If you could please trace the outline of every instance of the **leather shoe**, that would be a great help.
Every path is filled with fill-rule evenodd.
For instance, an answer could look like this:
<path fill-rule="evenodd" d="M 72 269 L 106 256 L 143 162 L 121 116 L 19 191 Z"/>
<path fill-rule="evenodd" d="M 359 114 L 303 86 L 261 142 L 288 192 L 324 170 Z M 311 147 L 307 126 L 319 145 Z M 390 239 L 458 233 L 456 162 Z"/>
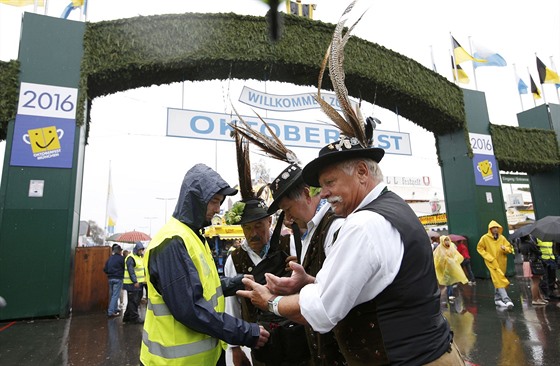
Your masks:
<path fill-rule="evenodd" d="M 120 316 L 120 312 L 116 311 L 118 312 L 113 313 L 107 316 L 110 318 L 112 318 Z"/>
<path fill-rule="evenodd" d="M 129 324 L 144 324 L 144 320 L 139 318 L 137 319 L 125 321 L 123 321 L 124 323 Z"/>

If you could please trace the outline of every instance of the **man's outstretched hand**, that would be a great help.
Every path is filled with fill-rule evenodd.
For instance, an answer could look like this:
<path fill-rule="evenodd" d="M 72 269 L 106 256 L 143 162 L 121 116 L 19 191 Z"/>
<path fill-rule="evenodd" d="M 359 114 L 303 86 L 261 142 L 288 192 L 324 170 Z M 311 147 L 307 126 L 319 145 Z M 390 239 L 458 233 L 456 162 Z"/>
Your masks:
<path fill-rule="evenodd" d="M 239 296 L 244 297 L 250 300 L 253 305 L 262 310 L 267 311 L 268 309 L 268 301 L 272 296 L 271 292 L 264 286 L 250 279 L 244 278 L 242 281 L 245 286 L 248 290 L 238 290 L 236 294 Z"/>
<path fill-rule="evenodd" d="M 289 295 L 297 293 L 306 285 L 314 282 L 315 278 L 307 274 L 304 269 L 303 266 L 295 262 L 290 262 L 289 265 L 292 272 L 291 277 L 278 277 L 269 273 L 264 274 L 267 282 L 266 286 L 270 291 L 271 293 L 279 295 Z"/>

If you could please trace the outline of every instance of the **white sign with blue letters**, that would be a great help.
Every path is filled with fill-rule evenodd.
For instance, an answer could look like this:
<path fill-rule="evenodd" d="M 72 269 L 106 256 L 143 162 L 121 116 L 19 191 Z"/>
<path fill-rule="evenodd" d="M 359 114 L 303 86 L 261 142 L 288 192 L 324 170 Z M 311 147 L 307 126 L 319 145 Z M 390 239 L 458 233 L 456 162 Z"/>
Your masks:
<path fill-rule="evenodd" d="M 229 133 L 233 130 L 228 124 L 236 121 L 238 117 L 227 114 L 211 112 L 168 108 L 167 129 L 167 136 L 224 141 L 234 142 Z M 339 130 L 331 124 L 306 122 L 267 118 L 266 122 L 286 146 L 312 148 L 320 149 L 329 143 L 339 139 Z M 386 153 L 402 155 L 412 155 L 410 140 L 410 135 L 406 133 L 390 131 L 374 130 L 374 146 L 385 149 Z M 242 116 L 243 120 L 260 132 L 270 135 L 258 117 L 254 116 Z"/>

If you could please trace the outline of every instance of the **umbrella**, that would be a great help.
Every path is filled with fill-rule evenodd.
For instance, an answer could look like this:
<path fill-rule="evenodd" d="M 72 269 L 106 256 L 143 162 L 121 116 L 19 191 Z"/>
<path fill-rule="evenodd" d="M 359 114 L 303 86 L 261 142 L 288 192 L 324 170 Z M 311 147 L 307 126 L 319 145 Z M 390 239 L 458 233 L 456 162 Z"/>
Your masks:
<path fill-rule="evenodd" d="M 441 234 L 435 231 L 431 230 L 427 232 L 427 233 L 430 238 L 439 237 L 440 235 Z"/>
<path fill-rule="evenodd" d="M 560 216 L 547 216 L 543 218 L 535 221 L 531 234 L 540 239 L 544 241 L 553 241 L 560 242 Z"/>
<path fill-rule="evenodd" d="M 515 240 L 522 237 L 526 236 L 530 234 L 534 227 L 534 223 L 531 224 L 527 225 L 526 225 L 514 231 L 509 237 L 510 240 Z"/>
<path fill-rule="evenodd" d="M 111 241 L 129 243 L 134 243 L 140 241 L 146 241 L 151 240 L 150 236 L 142 232 L 136 231 L 129 231 L 131 232 L 126 232 L 121 234 L 117 236 Z"/>
<path fill-rule="evenodd" d="M 467 241 L 467 238 L 463 236 L 455 234 L 450 234 L 448 235 L 451 241 L 454 242 L 463 241 Z"/>
<path fill-rule="evenodd" d="M 116 233 L 106 238 L 106 241 L 114 241 L 121 235 L 123 234 L 121 233 Z"/>

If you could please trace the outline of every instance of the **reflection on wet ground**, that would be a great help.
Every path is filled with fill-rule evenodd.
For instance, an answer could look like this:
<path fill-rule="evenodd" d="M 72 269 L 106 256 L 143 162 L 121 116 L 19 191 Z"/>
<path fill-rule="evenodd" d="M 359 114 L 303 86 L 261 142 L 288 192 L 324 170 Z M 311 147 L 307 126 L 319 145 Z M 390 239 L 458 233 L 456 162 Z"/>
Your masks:
<path fill-rule="evenodd" d="M 513 300 L 515 307 L 511 310 L 505 310 L 495 307 L 493 297 L 494 289 L 491 280 L 478 280 L 475 286 L 463 285 L 454 289 L 455 299 L 451 302 L 442 294 L 442 310 L 454 332 L 456 341 L 466 359 L 476 365 L 486 366 L 501 365 L 537 365 L 548 366 L 557 365 L 560 358 L 560 302 L 552 301 L 547 305 L 533 306 L 527 280 L 518 276 L 509 279 L 512 283 L 507 292 Z M 0 364 L 4 366 L 67 365 L 85 366 L 94 365 L 139 365 L 138 357 L 141 339 L 142 325 L 123 324 L 120 318 L 108 319 L 104 312 L 84 315 L 74 315 L 68 319 L 43 319 L 0 322 Z"/>
<path fill-rule="evenodd" d="M 514 278 L 510 278 L 511 284 L 507 290 L 515 305 L 514 309 L 510 310 L 494 306 L 494 289 L 491 280 L 477 280 L 475 286 L 461 285 L 454 289 L 455 299 L 450 302 L 442 296 L 442 311 L 449 322 L 454 333 L 456 342 L 462 351 L 466 359 L 477 365 L 557 365 L 560 354 L 560 302 L 554 300 L 545 305 L 532 305 L 531 293 L 528 280 L 519 275 Z"/>

